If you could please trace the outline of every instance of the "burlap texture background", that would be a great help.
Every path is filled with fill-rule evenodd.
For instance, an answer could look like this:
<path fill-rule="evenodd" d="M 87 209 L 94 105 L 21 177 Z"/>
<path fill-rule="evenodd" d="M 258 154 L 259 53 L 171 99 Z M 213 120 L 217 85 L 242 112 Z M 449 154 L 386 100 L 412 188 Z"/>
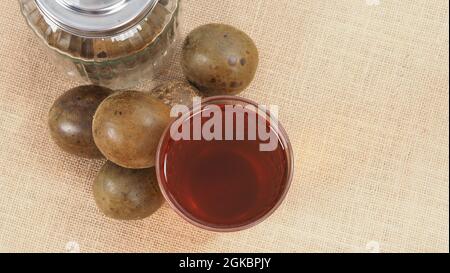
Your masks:
<path fill-rule="evenodd" d="M 75 158 L 61 152 L 51 140 L 47 128 L 47 113 L 54 99 L 65 90 L 78 84 L 63 77 L 50 62 L 45 52 L 21 16 L 15 0 L 0 1 L 0 252 L 40 251 L 53 252 L 79 251 L 84 252 L 229 252 L 238 251 L 261 252 L 351 252 L 379 251 L 384 252 L 449 251 L 449 172 L 448 163 L 449 76 L 448 18 L 449 2 L 445 0 L 419 0 L 411 1 L 389 0 L 275 0 L 234 1 L 184 0 L 184 36 L 196 26 L 211 22 L 224 22 L 242 29 L 253 37 L 260 50 L 261 62 L 255 81 L 243 95 L 262 103 L 280 105 L 281 120 L 289 134 L 294 148 L 296 168 L 292 187 L 285 202 L 275 214 L 259 226 L 239 233 L 221 234 L 203 231 L 186 223 L 166 205 L 151 218 L 137 222 L 118 222 L 104 218 L 96 208 L 91 191 L 91 184 L 102 163 Z M 178 53 L 173 59 L 170 69 L 163 79 L 181 77 Z M 148 90 L 153 84 L 148 82 L 139 89 Z"/>

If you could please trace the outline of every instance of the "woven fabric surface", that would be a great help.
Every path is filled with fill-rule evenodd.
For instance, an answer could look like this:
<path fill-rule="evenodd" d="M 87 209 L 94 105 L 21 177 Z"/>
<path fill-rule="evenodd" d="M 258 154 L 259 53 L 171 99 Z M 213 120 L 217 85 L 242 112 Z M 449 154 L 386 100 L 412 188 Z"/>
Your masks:
<path fill-rule="evenodd" d="M 449 20 L 449 2 L 445 0 L 306 0 L 302 1 L 276 0 L 232 1 L 184 0 L 182 38 L 196 26 L 212 22 L 231 24 L 245 31 L 255 40 L 260 52 L 260 65 L 254 83 L 241 95 L 264 104 L 279 105 L 280 119 L 291 139 L 295 157 L 295 171 L 292 187 L 284 203 L 273 215 L 260 225 L 242 232 L 224 234 L 205 231 L 188 224 L 165 204 L 156 214 L 142 221 L 122 222 L 107 219 L 97 210 L 92 194 L 92 182 L 103 162 L 80 159 L 61 152 L 52 141 L 47 126 L 48 111 L 54 100 L 64 91 L 79 84 L 63 76 L 52 64 L 45 51 L 20 14 L 18 2 L 10 0 L 0 2 L 0 252 L 235 252 L 449 252 L 449 123 Z M 159 80 L 182 78 L 179 45 L 168 70 Z M 140 86 L 139 90 L 150 90 L 155 83 L 148 82 Z"/>

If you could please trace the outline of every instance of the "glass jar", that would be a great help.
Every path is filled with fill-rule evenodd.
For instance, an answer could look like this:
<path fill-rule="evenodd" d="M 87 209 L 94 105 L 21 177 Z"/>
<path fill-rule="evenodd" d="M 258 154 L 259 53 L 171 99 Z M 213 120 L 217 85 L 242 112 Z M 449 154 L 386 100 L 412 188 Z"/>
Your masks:
<path fill-rule="evenodd" d="M 178 37 L 180 0 L 19 0 L 22 12 L 29 25 L 49 49 L 57 65 L 70 75 L 89 83 L 116 89 L 123 89 L 133 87 L 143 79 L 151 80 L 163 67 L 172 52 L 177 35 Z"/>

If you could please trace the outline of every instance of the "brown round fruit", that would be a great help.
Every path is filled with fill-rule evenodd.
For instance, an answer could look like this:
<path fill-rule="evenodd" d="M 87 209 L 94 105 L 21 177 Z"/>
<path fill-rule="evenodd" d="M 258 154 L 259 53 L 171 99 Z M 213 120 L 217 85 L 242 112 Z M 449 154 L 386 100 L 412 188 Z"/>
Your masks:
<path fill-rule="evenodd" d="M 170 120 L 170 109 L 165 104 L 149 95 L 138 91 L 124 91 L 114 94 L 103 101 L 96 112 L 93 121 L 93 134 L 95 143 L 105 157 L 109 160 L 125 168 L 138 169 L 153 167 L 155 163 L 156 152 L 159 141 L 162 134 Z"/>
<path fill-rule="evenodd" d="M 187 79 L 203 93 L 207 96 L 220 95 L 234 95 L 240 93 L 250 84 L 254 77 L 256 72 L 259 60 L 258 50 L 250 37 L 243 32 L 229 25 L 217 24 L 209 24 L 200 27 L 192 31 L 187 37 L 184 43 L 182 53 L 182 65 L 183 71 Z"/>
<path fill-rule="evenodd" d="M 170 107 L 172 107 L 178 104 L 188 106 L 192 106 L 194 97 L 200 97 L 200 94 L 198 90 L 187 82 L 174 80 L 175 81 L 169 81 L 165 83 L 160 85 L 151 91 L 151 95 L 156 98 L 160 100 Z"/>
<path fill-rule="evenodd" d="M 96 146 L 92 134 L 92 122 L 95 111 L 103 100 L 114 92 L 109 89 L 97 86 L 81 86 L 69 90 L 59 97 L 54 103 L 49 113 L 49 120 L 48 122 L 52 138 L 61 149 L 71 154 L 86 158 L 101 158 L 102 155 Z"/>
<path fill-rule="evenodd" d="M 107 161 L 100 171 L 94 183 L 93 188 L 94 198 L 99 209 L 108 217 L 119 220 L 139 220 L 148 217 L 160 208 L 163 202 L 163 198 L 159 188 L 154 168 L 136 170 L 123 168 L 109 161 Z"/>

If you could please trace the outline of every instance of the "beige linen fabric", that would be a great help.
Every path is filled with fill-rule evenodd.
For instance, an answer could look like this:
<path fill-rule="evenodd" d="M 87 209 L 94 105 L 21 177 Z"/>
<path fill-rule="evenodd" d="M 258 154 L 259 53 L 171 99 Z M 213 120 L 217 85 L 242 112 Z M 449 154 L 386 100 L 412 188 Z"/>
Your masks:
<path fill-rule="evenodd" d="M 222 234 L 205 231 L 188 224 L 166 205 L 152 217 L 139 222 L 118 222 L 103 217 L 96 208 L 91 191 L 91 183 L 103 162 L 79 159 L 61 152 L 51 140 L 46 126 L 48 110 L 53 102 L 64 90 L 77 85 L 56 70 L 35 37 L 22 18 L 16 0 L 0 1 L 0 252 L 77 252 L 232 252 L 237 251 L 260 252 L 449 252 L 449 138 L 448 77 L 449 73 L 448 20 L 449 2 L 445 0 L 417 0 L 411 1 L 389 0 L 268 0 L 236 1 L 184 0 L 183 37 L 196 26 L 212 22 L 228 23 L 246 31 L 256 42 L 260 51 L 261 62 L 254 84 L 242 95 L 262 103 L 279 105 L 281 120 L 290 136 L 295 155 L 295 173 L 292 187 L 283 205 L 265 222 L 249 230 L 236 233 Z M 170 68 L 160 79 L 180 78 L 179 47 Z M 145 83 L 139 89 L 148 91 L 155 83 Z"/>

